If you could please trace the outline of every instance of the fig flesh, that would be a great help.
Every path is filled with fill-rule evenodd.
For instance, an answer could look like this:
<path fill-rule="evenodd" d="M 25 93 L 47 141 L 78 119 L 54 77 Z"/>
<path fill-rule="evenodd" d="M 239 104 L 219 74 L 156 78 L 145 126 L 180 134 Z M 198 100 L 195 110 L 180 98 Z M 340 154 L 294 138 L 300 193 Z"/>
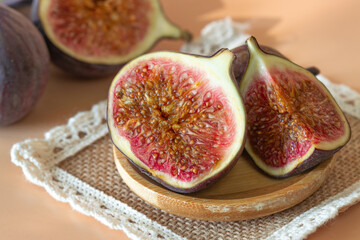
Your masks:
<path fill-rule="evenodd" d="M 171 52 L 159 52 L 144 55 L 130 62 L 122 68 L 113 81 L 109 91 L 107 116 L 108 126 L 111 138 L 114 144 L 138 169 L 169 189 L 181 193 L 188 193 L 197 191 L 209 186 L 229 171 L 234 165 L 241 154 L 244 146 L 246 123 L 244 106 L 231 71 L 234 55 L 228 50 L 223 49 L 211 57 L 204 57 Z"/>
<path fill-rule="evenodd" d="M 255 38 L 251 37 L 246 41 L 250 54 L 250 60 L 240 84 L 240 91 L 243 97 L 247 115 L 247 123 L 248 137 L 245 148 L 257 166 L 269 175 L 276 177 L 285 177 L 302 172 L 315 166 L 342 148 L 350 140 L 350 127 L 343 113 L 325 86 L 309 71 L 281 57 L 268 54 L 261 50 Z"/>
<path fill-rule="evenodd" d="M 158 41 L 163 38 L 169 38 L 191 40 L 191 35 L 169 21 L 165 16 L 158 0 L 120 0 L 106 1 L 92 0 L 84 1 L 62 0 L 34 0 L 32 8 L 32 19 L 35 24 L 42 32 L 47 42 L 53 63 L 68 72 L 81 77 L 99 77 L 108 75 L 119 71 L 120 67 L 130 60 L 146 52 Z"/>
<path fill-rule="evenodd" d="M 0 3 L 0 41 L 1 45 L 0 50 L 0 125 L 7 125 L 15 122 L 19 120 L 29 113 L 34 107 L 45 88 L 48 79 L 50 63 L 50 57 L 45 43 L 40 33 L 28 19 L 16 11 Z"/>
<path fill-rule="evenodd" d="M 234 65 L 234 73 L 237 83 L 240 84 L 241 79 L 242 79 L 249 61 L 250 56 L 249 53 L 248 48 L 246 44 L 245 44 L 231 50 L 234 54 L 235 54 L 236 58 L 233 65 Z M 266 53 L 278 56 L 286 59 L 289 59 L 275 49 L 267 46 L 261 45 L 260 47 L 262 51 Z M 315 76 L 319 74 L 320 72 L 318 68 L 314 67 L 309 67 L 306 69 L 315 75 Z"/>

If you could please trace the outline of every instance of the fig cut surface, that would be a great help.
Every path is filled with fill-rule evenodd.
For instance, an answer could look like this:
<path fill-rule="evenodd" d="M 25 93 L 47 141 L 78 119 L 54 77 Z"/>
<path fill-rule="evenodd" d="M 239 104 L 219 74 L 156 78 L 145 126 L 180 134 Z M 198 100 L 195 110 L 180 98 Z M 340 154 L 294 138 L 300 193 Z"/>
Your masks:
<path fill-rule="evenodd" d="M 240 90 L 243 97 L 247 115 L 247 122 L 248 138 L 245 148 L 259 168 L 269 175 L 277 177 L 284 177 L 299 173 L 311 168 L 328 158 L 343 147 L 350 140 L 350 127 L 343 113 L 325 86 L 309 71 L 283 58 L 268 54 L 261 50 L 255 38 L 251 37 L 246 41 L 250 54 L 250 59 L 243 78 L 240 83 Z"/>
<path fill-rule="evenodd" d="M 159 39 L 164 37 L 188 39 L 191 35 L 178 27 L 167 20 L 162 11 L 160 4 L 158 0 L 118 0 L 108 1 L 88 0 L 84 1 L 64 0 L 36 0 L 37 7 L 36 11 L 42 28 L 50 42 L 63 52 L 76 59 L 87 63 L 112 65 L 126 62 L 150 49 Z"/>
<path fill-rule="evenodd" d="M 141 171 L 173 191 L 184 193 L 197 191 L 210 185 L 228 172 L 235 163 L 242 152 L 244 144 L 246 123 L 244 106 L 231 70 L 234 54 L 227 50 L 223 49 L 211 57 L 205 57 L 169 52 L 159 52 L 144 55 L 130 62 L 122 68 L 113 81 L 109 90 L 107 119 L 110 135 L 115 146 Z"/>

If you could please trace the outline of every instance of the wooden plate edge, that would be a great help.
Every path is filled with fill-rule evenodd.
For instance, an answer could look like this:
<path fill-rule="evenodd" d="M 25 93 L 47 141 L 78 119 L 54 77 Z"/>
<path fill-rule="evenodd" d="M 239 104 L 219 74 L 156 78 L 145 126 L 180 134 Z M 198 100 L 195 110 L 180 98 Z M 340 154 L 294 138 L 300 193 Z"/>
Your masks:
<path fill-rule="evenodd" d="M 165 211 L 182 217 L 186 217 L 199 220 L 216 221 L 226 221 L 245 220 L 257 218 L 275 213 L 289 208 L 301 202 L 307 198 L 319 188 L 331 171 L 335 161 L 335 156 L 321 163 L 318 167 L 306 174 L 306 176 L 297 182 L 290 186 L 260 197 L 252 197 L 240 199 L 223 200 L 221 199 L 204 199 L 176 193 L 151 183 L 151 188 L 142 182 L 148 183 L 150 182 L 133 169 L 130 162 L 113 146 L 114 158 L 119 174 L 130 189 L 142 199 L 148 203 Z M 321 165 L 328 165 L 321 171 L 315 171 Z"/>

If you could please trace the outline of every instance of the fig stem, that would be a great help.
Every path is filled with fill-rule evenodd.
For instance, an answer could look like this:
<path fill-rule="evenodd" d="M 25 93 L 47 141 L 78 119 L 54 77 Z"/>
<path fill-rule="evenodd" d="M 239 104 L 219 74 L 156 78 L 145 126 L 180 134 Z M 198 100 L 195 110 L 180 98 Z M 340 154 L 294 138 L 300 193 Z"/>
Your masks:
<path fill-rule="evenodd" d="M 256 38 L 252 36 L 250 37 L 246 40 L 246 43 L 248 47 L 250 53 L 254 53 L 254 52 L 258 53 L 263 51 L 261 50 L 259 45 L 256 39 L 254 39 Z"/>
<path fill-rule="evenodd" d="M 246 41 L 247 47 L 248 45 L 249 52 L 251 52 L 262 53 L 263 51 L 261 50 L 259 45 L 255 37 L 251 36 Z M 316 67 L 312 66 L 307 68 L 305 68 L 315 76 L 319 74 L 320 72 L 320 70 Z"/>

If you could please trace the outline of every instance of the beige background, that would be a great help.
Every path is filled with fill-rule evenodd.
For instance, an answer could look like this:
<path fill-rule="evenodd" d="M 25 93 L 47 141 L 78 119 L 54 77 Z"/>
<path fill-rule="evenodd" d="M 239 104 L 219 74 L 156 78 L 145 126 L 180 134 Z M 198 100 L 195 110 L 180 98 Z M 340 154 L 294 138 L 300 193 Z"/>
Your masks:
<path fill-rule="evenodd" d="M 306 0 L 300 1 L 278 0 L 269 1 L 265 0 L 162 0 L 164 9 L 171 20 L 190 30 L 197 37 L 202 27 L 210 21 L 229 16 L 238 21 L 248 22 L 252 25 L 249 33 L 257 37 L 260 43 L 274 47 L 297 63 L 306 66 L 314 65 L 320 68 L 323 74 L 336 83 L 343 83 L 360 92 L 359 68 L 360 60 L 360 0 L 332 0 L 322 1 Z M 12 145 L 27 138 L 42 138 L 44 132 L 57 125 L 66 123 L 67 119 L 80 111 L 89 110 L 91 106 L 106 97 L 111 78 L 91 80 L 80 80 L 70 76 L 53 67 L 51 76 L 46 91 L 33 111 L 21 121 L 10 126 L 0 128 L 0 239 L 51 239 L 55 240 L 60 239 L 128 239 L 123 232 L 110 229 L 90 217 L 85 216 L 71 209 L 68 204 L 56 202 L 45 190 L 26 181 L 20 169 L 11 163 L 9 152 Z M 341 238 L 342 240 L 359 239 L 360 233 L 360 204 L 357 204 L 338 216 L 309 237 L 310 240 L 328 240 Z M 154 50 L 170 49 L 178 50 L 182 42 L 160 41 Z"/>

